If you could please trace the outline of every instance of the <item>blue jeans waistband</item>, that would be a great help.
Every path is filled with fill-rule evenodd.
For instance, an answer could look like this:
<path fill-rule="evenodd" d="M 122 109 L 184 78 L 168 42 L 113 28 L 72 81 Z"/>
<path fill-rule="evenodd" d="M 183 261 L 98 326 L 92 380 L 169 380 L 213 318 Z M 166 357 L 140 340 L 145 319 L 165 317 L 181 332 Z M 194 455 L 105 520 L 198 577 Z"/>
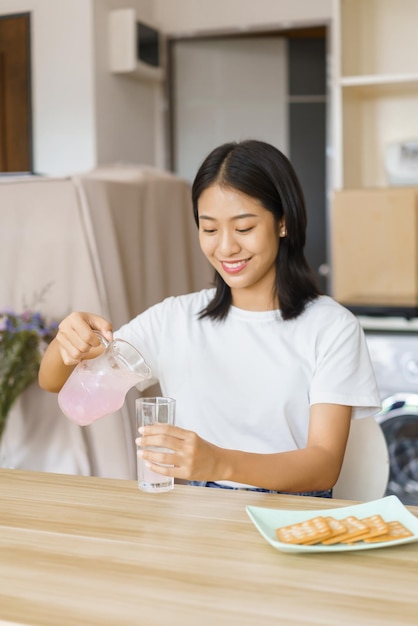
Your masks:
<path fill-rule="evenodd" d="M 292 492 L 281 492 L 262 488 L 250 487 L 236 487 L 228 485 L 225 485 L 210 481 L 189 481 L 188 485 L 196 486 L 214 488 L 228 489 L 233 490 L 242 490 L 260 492 L 288 495 L 308 496 L 315 497 L 319 497 L 332 498 L 332 489 L 328 490 L 308 492 L 300 492 L 296 493 Z"/>

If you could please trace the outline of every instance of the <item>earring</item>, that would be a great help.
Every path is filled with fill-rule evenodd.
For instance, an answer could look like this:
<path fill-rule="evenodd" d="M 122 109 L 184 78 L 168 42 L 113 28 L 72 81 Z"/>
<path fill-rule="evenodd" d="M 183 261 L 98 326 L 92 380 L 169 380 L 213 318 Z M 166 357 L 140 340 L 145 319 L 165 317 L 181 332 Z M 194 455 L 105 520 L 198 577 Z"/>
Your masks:
<path fill-rule="evenodd" d="M 280 235 L 280 237 L 286 237 L 287 235 L 286 227 L 285 229 L 284 226 L 281 230 Z"/>

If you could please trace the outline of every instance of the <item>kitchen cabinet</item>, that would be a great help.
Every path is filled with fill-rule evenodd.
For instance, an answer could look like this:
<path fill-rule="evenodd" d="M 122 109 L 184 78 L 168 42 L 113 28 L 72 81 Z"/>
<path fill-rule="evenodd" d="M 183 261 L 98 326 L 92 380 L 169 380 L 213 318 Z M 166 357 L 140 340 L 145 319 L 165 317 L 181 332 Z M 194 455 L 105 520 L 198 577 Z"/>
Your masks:
<path fill-rule="evenodd" d="M 332 242 L 334 297 L 357 314 L 392 315 L 399 315 L 407 318 L 416 317 L 418 312 L 418 188 L 410 187 L 354 190 L 342 190 L 334 192 L 333 201 L 333 233 Z"/>
<path fill-rule="evenodd" d="M 333 136 L 334 155 L 332 185 L 334 189 L 349 189 L 384 186 L 388 184 L 385 168 L 385 149 L 389 143 L 418 138 L 418 39 L 416 31 L 418 22 L 418 0 L 333 0 L 333 37 L 332 48 L 334 63 L 332 70 Z"/>
<path fill-rule="evenodd" d="M 330 232 L 331 292 L 334 298 L 358 314 L 375 319 L 416 318 L 418 311 L 418 181 L 411 177 L 410 186 L 401 186 L 388 176 L 386 158 L 388 146 L 408 142 L 418 144 L 418 39 L 415 32 L 418 19 L 418 0 L 333 0 L 331 61 L 332 141 L 330 188 Z"/>

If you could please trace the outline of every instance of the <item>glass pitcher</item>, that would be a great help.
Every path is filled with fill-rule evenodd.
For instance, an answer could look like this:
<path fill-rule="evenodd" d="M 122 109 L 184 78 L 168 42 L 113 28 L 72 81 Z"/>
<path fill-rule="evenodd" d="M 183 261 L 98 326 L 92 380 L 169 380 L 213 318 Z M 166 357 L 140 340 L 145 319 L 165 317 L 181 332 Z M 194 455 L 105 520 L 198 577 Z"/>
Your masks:
<path fill-rule="evenodd" d="M 73 371 L 60 391 L 58 397 L 58 403 L 65 416 L 77 424 L 83 426 L 118 410 L 122 407 L 127 391 L 142 381 L 151 378 L 151 370 L 138 350 L 126 341 L 121 339 L 115 339 L 110 343 L 99 334 L 100 339 L 105 348 L 104 352 L 95 358 L 81 361 Z"/>

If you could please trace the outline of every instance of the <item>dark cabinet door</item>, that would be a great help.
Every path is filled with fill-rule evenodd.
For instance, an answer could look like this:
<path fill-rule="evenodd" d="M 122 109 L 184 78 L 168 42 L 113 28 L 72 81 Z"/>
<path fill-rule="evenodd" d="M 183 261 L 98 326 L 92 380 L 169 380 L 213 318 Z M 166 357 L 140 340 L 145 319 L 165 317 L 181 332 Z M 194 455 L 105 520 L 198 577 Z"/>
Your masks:
<path fill-rule="evenodd" d="M 32 172 L 31 110 L 30 65 L 30 14 L 0 16 L 0 172 Z"/>
<path fill-rule="evenodd" d="M 324 293 L 328 292 L 326 271 L 328 266 L 328 250 L 326 182 L 327 97 L 326 78 L 326 36 L 318 37 L 289 37 L 289 110 L 290 158 L 299 176 L 304 192 L 307 206 L 308 224 L 306 247 L 306 256 L 310 265 L 315 272 L 321 289 Z"/>

